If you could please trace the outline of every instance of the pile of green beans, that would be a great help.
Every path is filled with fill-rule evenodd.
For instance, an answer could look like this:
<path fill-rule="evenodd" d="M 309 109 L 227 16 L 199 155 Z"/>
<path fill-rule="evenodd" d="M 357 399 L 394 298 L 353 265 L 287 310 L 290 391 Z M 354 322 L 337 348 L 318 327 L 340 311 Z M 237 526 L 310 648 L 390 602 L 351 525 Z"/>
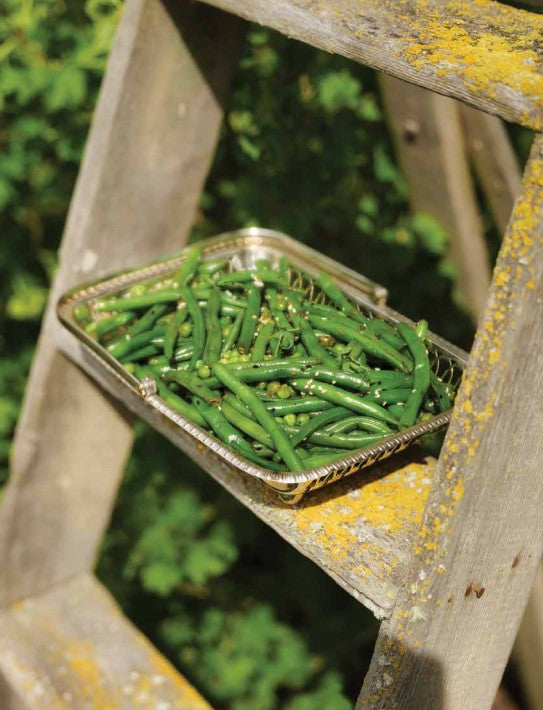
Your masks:
<path fill-rule="evenodd" d="M 233 271 L 227 260 L 203 260 L 200 246 L 190 248 L 178 272 L 138 284 L 107 299 L 96 299 L 75 305 L 74 316 L 79 325 L 137 378 L 153 377 L 160 397 L 183 417 L 204 428 L 246 460 L 273 471 L 300 471 L 331 463 L 347 453 L 371 445 L 453 406 L 454 389 L 431 370 L 426 341 L 427 323 L 421 320 L 414 328 L 404 322 L 394 323 L 361 312 L 341 291 L 328 274 L 320 274 L 312 284 L 326 296 L 327 305 L 306 300 L 305 292 L 289 286 L 289 264 L 282 258 L 277 267 L 267 261 L 257 261 L 251 269 Z"/>

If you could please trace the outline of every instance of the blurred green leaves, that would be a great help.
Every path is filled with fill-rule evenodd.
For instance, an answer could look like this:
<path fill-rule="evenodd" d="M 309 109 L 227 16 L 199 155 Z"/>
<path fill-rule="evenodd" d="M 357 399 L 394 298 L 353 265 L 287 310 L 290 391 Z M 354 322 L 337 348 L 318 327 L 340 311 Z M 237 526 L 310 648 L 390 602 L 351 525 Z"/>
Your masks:
<path fill-rule="evenodd" d="M 184 581 L 196 586 L 204 585 L 212 578 L 224 573 L 237 558 L 237 550 L 234 544 L 231 527 L 224 521 L 213 521 L 214 512 L 205 507 L 194 491 L 185 490 L 174 493 L 157 511 L 152 523 L 144 529 L 131 551 L 127 561 L 126 572 L 129 580 L 139 576 L 144 589 L 162 596 L 168 596 Z"/>
<path fill-rule="evenodd" d="M 3 0 L 0 16 L 0 230 L 0 341 L 2 348 L 0 363 L 0 483 L 5 479 L 10 442 L 30 360 L 29 354 L 36 339 L 39 321 L 44 309 L 70 193 L 72 189 L 116 21 L 121 11 L 121 2 L 117 0 L 92 0 L 84 4 L 65 0 Z"/>

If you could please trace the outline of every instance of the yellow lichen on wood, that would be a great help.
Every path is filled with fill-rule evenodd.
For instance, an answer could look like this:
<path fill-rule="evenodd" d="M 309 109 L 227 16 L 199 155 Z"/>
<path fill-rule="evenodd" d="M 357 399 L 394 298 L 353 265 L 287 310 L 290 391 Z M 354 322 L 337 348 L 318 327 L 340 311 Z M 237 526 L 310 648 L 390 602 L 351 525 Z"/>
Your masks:
<path fill-rule="evenodd" d="M 441 3 L 420 2 L 416 5 L 420 11 L 415 18 L 408 21 L 410 40 L 404 47 L 404 55 L 411 66 L 419 70 L 426 70 L 431 66 L 440 77 L 452 73 L 462 78 L 467 89 L 476 93 L 485 92 L 496 99 L 499 85 L 533 100 L 535 106 L 543 107 L 543 76 L 541 59 L 538 52 L 543 40 L 543 18 L 528 12 L 516 11 L 485 0 Z M 491 22 L 482 32 L 478 16 L 482 9 L 488 10 L 492 6 Z M 412 41 L 413 35 L 418 40 Z"/>
<path fill-rule="evenodd" d="M 369 528 L 380 533 L 394 535 L 406 535 L 420 524 L 430 487 L 433 463 L 413 463 L 383 477 L 369 477 L 366 483 L 360 486 L 348 479 L 335 485 L 334 498 L 325 492 L 292 509 L 296 526 L 303 537 L 313 538 L 316 544 L 326 551 L 326 556 L 333 559 L 346 559 L 352 556 L 353 546 L 357 549 L 357 558 L 365 551 L 372 560 L 379 560 L 383 551 L 373 537 L 371 542 L 360 538 L 360 530 Z M 370 569 L 364 565 L 363 575 L 367 576 Z"/>

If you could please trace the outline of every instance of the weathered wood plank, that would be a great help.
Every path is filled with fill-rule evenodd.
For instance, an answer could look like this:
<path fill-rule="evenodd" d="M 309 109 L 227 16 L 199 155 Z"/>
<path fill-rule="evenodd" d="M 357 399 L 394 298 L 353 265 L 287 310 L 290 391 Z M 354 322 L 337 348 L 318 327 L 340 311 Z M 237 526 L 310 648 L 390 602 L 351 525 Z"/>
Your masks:
<path fill-rule="evenodd" d="M 517 203 L 494 273 L 489 302 L 479 328 L 437 470 L 440 485 L 431 491 L 419 535 L 413 547 L 414 560 L 391 619 L 382 625 L 374 656 L 357 708 L 476 709 L 490 706 L 507 660 L 543 550 L 543 487 L 540 468 L 543 451 L 543 412 L 539 395 L 543 387 L 543 138 L 537 138 L 523 184 L 523 194 Z"/>
<path fill-rule="evenodd" d="M 328 51 L 342 55 L 397 77 L 461 100 L 473 106 L 537 129 L 543 128 L 543 59 L 539 50 L 543 36 L 543 17 L 526 11 L 515 9 L 491 0 L 444 2 L 440 0 L 323 0 L 273 0 L 203 0 L 210 4 L 273 28 L 289 36 Z"/>
<path fill-rule="evenodd" d="M 467 160 L 459 104 L 451 99 L 391 77 L 383 76 L 381 83 L 388 121 L 393 135 L 401 168 L 408 184 L 409 196 L 412 211 L 429 213 L 451 235 L 450 256 L 458 271 L 457 287 L 461 298 L 476 321 L 485 305 L 490 276 L 487 250 L 470 170 Z"/>
<path fill-rule="evenodd" d="M 517 159 L 503 123 L 497 118 L 463 105 L 462 112 L 467 145 L 480 183 L 499 231 L 504 234 L 510 219 L 514 203 L 520 193 L 521 185 L 520 170 Z"/>
<path fill-rule="evenodd" d="M 15 707 L 28 707 L 36 710 L 73 707 L 79 710 L 91 710 L 95 708 L 126 710 L 136 707 L 149 709 L 166 708 L 182 710 L 210 710 L 210 706 L 198 693 L 122 614 L 113 599 L 97 581 L 89 575 L 84 574 L 42 595 L 14 604 L 0 614 L 0 672 L 22 699 Z"/>
<path fill-rule="evenodd" d="M 222 114 L 221 104 L 237 54 L 238 21 L 233 18 L 225 24 L 225 17 L 214 9 L 184 4 L 175 8 L 158 0 L 128 0 L 112 52 L 66 226 L 60 264 L 29 384 L 24 409 L 16 436 L 12 476 L 6 490 L 0 515 L 0 605 L 39 591 L 91 566 L 109 515 L 132 436 L 131 420 L 56 350 L 54 339 L 63 337 L 53 309 L 59 293 L 80 281 L 92 279 L 111 269 L 127 267 L 175 250 L 184 244 L 214 149 Z"/>

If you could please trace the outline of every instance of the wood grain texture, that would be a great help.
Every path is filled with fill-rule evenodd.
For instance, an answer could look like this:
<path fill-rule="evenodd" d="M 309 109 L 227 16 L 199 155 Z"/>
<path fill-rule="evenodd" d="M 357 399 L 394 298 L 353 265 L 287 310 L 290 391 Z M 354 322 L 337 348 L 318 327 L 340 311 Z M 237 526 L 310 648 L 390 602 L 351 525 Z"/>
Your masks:
<path fill-rule="evenodd" d="M 422 460 L 416 448 L 378 464 L 369 471 L 362 471 L 327 488 L 314 492 L 295 506 L 284 506 L 260 481 L 233 471 L 226 462 L 204 446 L 189 447 L 190 436 L 172 422 L 165 419 L 101 365 L 72 335 L 61 343 L 65 353 L 114 397 L 125 403 L 134 414 L 146 420 L 181 450 L 190 451 L 193 459 L 231 493 L 299 551 L 317 564 L 341 586 L 370 609 L 379 619 L 389 615 L 411 559 L 410 541 L 420 524 L 425 502 L 434 478 L 434 459 Z"/>
<path fill-rule="evenodd" d="M 157 0 L 128 0 L 114 45 L 68 218 L 61 251 L 61 259 L 17 431 L 12 470 L 0 513 L 0 605 L 35 593 L 92 566 L 96 550 L 108 520 L 133 433 L 130 419 L 56 350 L 56 342 L 64 336 L 53 310 L 59 294 L 79 282 L 100 276 L 108 271 L 141 263 L 181 247 L 186 238 L 213 152 L 222 116 L 221 105 L 237 55 L 237 21 L 209 8 L 185 5 L 174 10 Z"/>
<path fill-rule="evenodd" d="M 415 709 L 477 709 L 490 707 L 513 643 L 543 550 L 543 485 L 540 474 L 543 451 L 543 411 L 538 393 L 543 389 L 543 138 L 536 139 L 523 184 L 523 194 L 517 203 L 496 265 L 488 304 L 477 334 L 437 470 L 440 485 L 431 491 L 419 535 L 413 547 L 414 560 L 391 619 L 382 624 L 374 656 L 357 707 Z"/>
<path fill-rule="evenodd" d="M 467 145 L 475 170 L 499 232 L 504 235 L 510 219 L 514 203 L 520 193 L 521 185 L 520 167 L 504 125 L 499 118 L 481 112 L 466 106 L 462 106 L 462 115 Z"/>
<path fill-rule="evenodd" d="M 476 107 L 537 129 L 543 128 L 543 60 L 540 49 L 543 32 L 543 17 L 527 11 L 515 9 L 490 0 L 363 0 L 244 0 L 204 0 L 210 4 L 273 28 L 289 36 L 333 53 L 339 54 L 389 74 L 461 100 Z"/>
<path fill-rule="evenodd" d="M 458 271 L 457 289 L 460 298 L 477 321 L 485 305 L 490 276 L 487 249 L 466 153 L 459 103 L 451 99 L 391 77 L 382 76 L 381 85 L 387 118 L 393 136 L 400 165 L 408 184 L 410 204 L 413 211 L 430 214 L 450 235 L 450 257 Z"/>
<path fill-rule="evenodd" d="M 130 710 L 135 707 L 144 710 L 210 710 L 210 706 L 198 693 L 123 615 L 110 595 L 93 577 L 84 574 L 44 594 L 16 604 L 0 613 L 0 672 L 22 700 L 12 708 L 28 707 L 37 710 L 51 710 L 74 707 L 78 710 Z"/>

